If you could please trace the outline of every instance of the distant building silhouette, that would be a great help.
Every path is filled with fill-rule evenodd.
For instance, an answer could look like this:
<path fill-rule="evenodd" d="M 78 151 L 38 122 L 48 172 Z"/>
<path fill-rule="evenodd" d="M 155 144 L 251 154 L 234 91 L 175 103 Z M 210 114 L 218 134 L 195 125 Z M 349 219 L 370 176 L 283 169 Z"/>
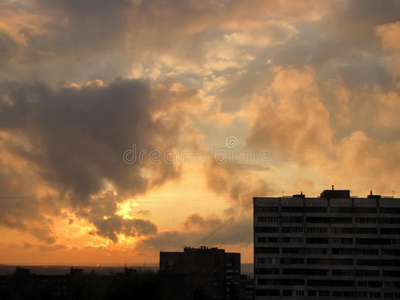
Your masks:
<path fill-rule="evenodd" d="M 302 194 L 289 197 L 254 197 L 254 259 L 256 299 L 313 299 L 317 297 L 323 299 L 400 299 L 400 200 L 372 194 L 365 198 L 350 197 L 350 190 L 336 190 L 324 190 L 319 198 L 308 198 Z"/>
<path fill-rule="evenodd" d="M 17 267 L 14 275 L 10 276 L 0 276 L 0 299 L 34 299 L 38 298 L 53 299 L 73 299 L 83 288 L 87 280 L 87 275 L 85 278 L 81 269 L 71 267 L 69 274 L 63 275 L 37 275 L 33 273 L 28 269 Z"/>
<path fill-rule="evenodd" d="M 71 267 L 69 273 L 64 275 L 39 275 L 32 273 L 27 269 L 17 267 L 14 275 L 4 275 L 0 276 L 0 299 L 72 299 L 131 299 L 135 294 L 139 294 L 138 290 L 147 288 L 138 283 L 136 269 L 131 269 L 125 268 L 125 272 L 117 275 L 95 275 L 94 270 L 89 274 L 84 274 L 82 269 Z M 149 293 L 137 299 L 158 299 L 161 297 L 150 297 Z M 151 281 L 157 282 L 157 278 Z M 131 292 L 130 288 L 135 290 Z"/>
<path fill-rule="evenodd" d="M 184 247 L 184 252 L 160 252 L 160 275 L 170 279 L 172 284 L 176 284 L 186 290 L 188 300 L 193 294 L 195 299 L 239 299 L 241 262 L 240 257 L 240 253 L 226 253 L 224 249 L 203 247 L 199 248 Z"/>

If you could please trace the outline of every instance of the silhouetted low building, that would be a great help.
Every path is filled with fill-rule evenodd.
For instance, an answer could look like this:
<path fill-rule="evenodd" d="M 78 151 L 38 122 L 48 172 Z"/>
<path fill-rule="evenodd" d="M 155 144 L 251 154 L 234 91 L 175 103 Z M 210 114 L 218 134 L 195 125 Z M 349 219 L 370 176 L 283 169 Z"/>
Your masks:
<path fill-rule="evenodd" d="M 184 252 L 160 252 L 160 274 L 164 279 L 169 278 L 172 284 L 182 287 L 185 291 L 187 298 L 202 299 L 239 299 L 240 289 L 240 272 L 241 266 L 240 253 L 226 253 L 225 250 L 216 248 L 203 247 L 199 248 L 184 247 Z"/>

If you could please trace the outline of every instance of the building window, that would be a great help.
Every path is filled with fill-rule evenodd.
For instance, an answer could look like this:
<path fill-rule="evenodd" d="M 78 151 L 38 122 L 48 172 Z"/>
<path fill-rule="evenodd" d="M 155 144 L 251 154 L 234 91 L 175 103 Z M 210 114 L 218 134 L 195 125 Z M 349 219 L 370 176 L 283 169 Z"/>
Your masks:
<path fill-rule="evenodd" d="M 369 292 L 368 295 L 369 293 L 369 298 L 380 298 L 380 293 L 378 292 Z"/>
<path fill-rule="evenodd" d="M 325 254 L 327 253 L 327 249 L 325 248 L 282 248 L 282 253 L 285 254 Z"/>
<path fill-rule="evenodd" d="M 368 286 L 368 282 L 366 281 L 359 281 L 357 285 L 359 286 L 357 287 L 367 287 Z"/>
<path fill-rule="evenodd" d="M 327 279 L 323 280 L 308 280 L 308 285 L 311 286 L 321 286 L 340 287 L 354 287 L 354 281 L 352 280 L 332 280 Z"/>
<path fill-rule="evenodd" d="M 257 289 L 256 291 L 256 295 L 259 296 L 280 296 L 280 290 L 271 290 L 261 289 Z"/>
<path fill-rule="evenodd" d="M 283 265 L 288 265 L 299 264 L 303 264 L 304 262 L 303 258 L 295 258 L 291 257 L 289 258 L 282 258 L 280 259 L 280 263 Z"/>
<path fill-rule="evenodd" d="M 341 228 L 337 227 L 332 227 L 331 229 L 331 233 L 338 234 L 342 233 L 341 232 Z"/>
<path fill-rule="evenodd" d="M 280 217 L 280 222 L 283 223 L 303 223 L 303 217 Z"/>
<path fill-rule="evenodd" d="M 400 228 L 381 228 L 381 234 L 396 234 L 396 235 L 400 234 Z"/>
<path fill-rule="evenodd" d="M 341 233 L 344 234 L 377 234 L 377 228 L 341 228 Z"/>
<path fill-rule="evenodd" d="M 328 244 L 328 238 L 308 238 L 307 237 L 306 242 L 309 244 Z"/>
<path fill-rule="evenodd" d="M 391 244 L 391 240 L 390 239 L 376 238 L 356 238 L 356 244 L 365 245 L 389 245 Z"/>
<path fill-rule="evenodd" d="M 354 270 L 347 270 L 339 269 L 336 269 L 332 270 L 332 275 L 335 276 L 354 276 Z"/>
<path fill-rule="evenodd" d="M 303 213 L 305 211 L 305 207 L 300 207 L 290 206 L 286 207 L 284 206 L 280 209 L 282 209 L 282 212 L 300 213 Z"/>
<path fill-rule="evenodd" d="M 394 296 L 394 294 L 392 293 L 384 293 L 384 298 L 387 299 L 395 299 Z"/>
<path fill-rule="evenodd" d="M 279 207 L 274 207 L 270 206 L 272 207 L 256 207 L 254 208 L 256 213 L 278 213 L 279 211 Z"/>
<path fill-rule="evenodd" d="M 281 239 L 280 239 L 282 243 L 301 243 L 303 242 L 303 238 L 301 237 L 281 237 Z"/>
<path fill-rule="evenodd" d="M 311 213 L 326 213 L 327 211 L 327 207 L 306 207 L 306 212 Z"/>
<path fill-rule="evenodd" d="M 292 296 L 292 290 L 283 290 L 283 296 L 290 296 L 288 297 Z"/>
<path fill-rule="evenodd" d="M 278 238 L 276 237 L 258 237 L 258 243 L 276 243 L 278 242 Z"/>
<path fill-rule="evenodd" d="M 261 264 L 279 264 L 279 258 L 258 258 L 258 262 Z"/>
<path fill-rule="evenodd" d="M 255 233 L 278 233 L 279 231 L 279 227 L 255 227 Z"/>
<path fill-rule="evenodd" d="M 377 223 L 377 218 L 373 218 L 361 217 L 356 217 L 355 220 L 356 223 Z"/>
<path fill-rule="evenodd" d="M 328 273 L 328 269 L 302 269 L 294 268 L 291 268 L 287 269 L 282 269 L 283 275 L 304 275 L 308 276 L 311 275 L 326 276 Z"/>
<path fill-rule="evenodd" d="M 296 296 L 304 296 L 304 291 L 303 291 L 299 290 L 301 291 L 296 291 Z"/>
<path fill-rule="evenodd" d="M 327 233 L 327 228 L 325 227 L 308 227 L 307 229 L 307 233 Z"/>
<path fill-rule="evenodd" d="M 275 254 L 279 254 L 279 247 L 255 247 L 255 253 L 259 254 L 261 253 L 268 254 L 272 253 Z"/>
<path fill-rule="evenodd" d="M 333 291 L 333 297 L 343 297 L 343 292 L 341 291 Z"/>
<path fill-rule="evenodd" d="M 363 249 L 345 248 L 332 248 L 332 254 L 347 255 L 378 255 L 378 249 L 369 249 L 371 248 Z"/>
<path fill-rule="evenodd" d="M 390 214 L 400 214 L 400 208 L 396 207 L 389 208 L 385 207 L 381 207 L 380 210 L 381 213 Z"/>
<path fill-rule="evenodd" d="M 279 217 L 258 217 L 258 222 L 274 223 L 279 223 Z"/>
<path fill-rule="evenodd" d="M 282 233 L 302 233 L 304 232 L 304 228 L 302 227 L 282 227 Z"/>
<path fill-rule="evenodd" d="M 400 249 L 382 249 L 382 254 L 385 255 L 400 256 Z"/>
<path fill-rule="evenodd" d="M 318 296 L 321 297 L 329 297 L 329 291 L 324 290 L 320 290 L 319 292 L 318 290 Z"/>
<path fill-rule="evenodd" d="M 379 223 L 384 224 L 400 224 L 400 218 L 381 218 L 380 220 L 379 218 Z"/>
<path fill-rule="evenodd" d="M 280 271 L 279 268 L 256 268 L 256 274 L 260 274 L 275 275 L 279 275 Z"/>
<path fill-rule="evenodd" d="M 266 243 L 267 242 L 267 238 L 265 237 L 258 237 L 258 243 Z"/>

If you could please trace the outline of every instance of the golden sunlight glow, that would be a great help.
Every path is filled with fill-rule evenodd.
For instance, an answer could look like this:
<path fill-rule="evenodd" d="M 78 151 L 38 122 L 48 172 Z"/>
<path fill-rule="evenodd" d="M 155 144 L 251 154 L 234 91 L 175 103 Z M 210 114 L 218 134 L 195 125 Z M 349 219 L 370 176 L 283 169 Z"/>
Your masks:
<path fill-rule="evenodd" d="M 116 215 L 120 215 L 121 216 L 125 219 L 134 219 L 134 208 L 135 208 L 139 206 L 137 202 L 135 200 L 131 199 L 127 199 L 125 202 L 117 204 L 118 208 Z"/>

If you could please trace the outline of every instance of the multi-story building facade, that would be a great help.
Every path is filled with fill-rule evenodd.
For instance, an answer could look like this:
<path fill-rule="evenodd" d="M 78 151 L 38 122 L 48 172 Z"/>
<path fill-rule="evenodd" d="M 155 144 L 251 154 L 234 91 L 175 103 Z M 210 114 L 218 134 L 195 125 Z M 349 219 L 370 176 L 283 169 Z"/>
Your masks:
<path fill-rule="evenodd" d="M 223 249 L 203 247 L 199 248 L 184 247 L 184 252 L 160 252 L 160 274 L 170 278 L 172 284 L 179 285 L 181 288 L 186 290 L 188 294 L 186 298 L 188 299 L 195 293 L 202 293 L 204 298 L 217 299 L 239 299 L 240 287 L 240 274 L 241 266 L 240 253 L 228 253 Z"/>
<path fill-rule="evenodd" d="M 254 197 L 254 255 L 256 299 L 312 299 L 317 297 L 323 299 L 400 299 L 400 199 L 396 199 L 372 194 L 365 198 L 350 197 L 350 190 L 335 190 L 326 190 L 317 198 L 308 198 L 302 194 L 289 197 Z"/>

